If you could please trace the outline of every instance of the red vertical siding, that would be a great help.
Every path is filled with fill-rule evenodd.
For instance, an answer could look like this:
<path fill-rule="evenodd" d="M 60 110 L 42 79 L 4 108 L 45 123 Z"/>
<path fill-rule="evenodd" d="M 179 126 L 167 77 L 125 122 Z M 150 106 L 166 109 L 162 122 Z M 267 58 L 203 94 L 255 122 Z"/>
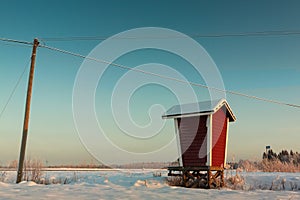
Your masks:
<path fill-rule="evenodd" d="M 227 127 L 227 123 L 226 110 L 224 106 L 223 108 L 219 109 L 214 115 L 213 113 L 212 130 L 212 166 L 218 166 L 220 167 L 224 165 L 225 153 L 226 143 Z"/>
<path fill-rule="evenodd" d="M 207 116 L 196 116 L 198 117 L 193 117 L 179 118 L 178 121 L 178 126 L 179 132 L 182 157 L 183 165 L 184 167 L 191 166 L 204 166 L 206 165 L 207 157 L 207 144 L 206 140 L 207 128 L 206 126 Z"/>

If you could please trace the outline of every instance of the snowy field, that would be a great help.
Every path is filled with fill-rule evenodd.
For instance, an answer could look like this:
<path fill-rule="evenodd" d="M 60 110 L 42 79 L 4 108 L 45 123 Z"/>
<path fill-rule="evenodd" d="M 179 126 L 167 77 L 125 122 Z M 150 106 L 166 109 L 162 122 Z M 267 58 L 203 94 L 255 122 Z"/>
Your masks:
<path fill-rule="evenodd" d="M 2 174 L 2 182 L 0 182 L 0 199 L 20 199 L 24 200 L 31 199 L 119 199 L 216 199 L 214 200 L 223 199 L 239 199 L 300 199 L 300 173 L 264 173 L 260 172 L 252 173 L 245 173 L 240 174 L 245 178 L 244 190 L 233 190 L 226 188 L 220 190 L 216 189 L 207 190 L 205 189 L 193 189 L 177 187 L 170 187 L 164 182 L 167 175 L 167 170 L 129 170 L 109 171 L 105 171 L 46 171 L 43 176 L 51 180 L 67 180 L 69 184 L 38 185 L 32 182 L 23 182 L 19 184 L 14 184 L 16 172 L 6 172 L 5 179 Z M 161 173 L 162 177 L 154 177 L 152 173 Z M 227 176 L 236 174 L 234 172 L 226 172 Z M 273 190 L 269 190 L 272 185 Z M 285 190 L 282 189 L 284 184 Z"/>

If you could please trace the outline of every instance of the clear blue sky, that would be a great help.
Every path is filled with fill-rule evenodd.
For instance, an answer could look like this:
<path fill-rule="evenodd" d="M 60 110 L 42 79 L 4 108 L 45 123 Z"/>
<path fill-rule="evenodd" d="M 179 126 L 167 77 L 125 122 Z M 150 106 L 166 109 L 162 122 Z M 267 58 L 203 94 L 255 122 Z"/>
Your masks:
<path fill-rule="evenodd" d="M 133 28 L 146 27 L 161 27 L 176 30 L 188 35 L 199 34 L 213 34 L 270 31 L 285 31 L 300 30 L 300 15 L 299 10 L 300 2 L 295 1 L 140 1 L 54 1 L 0 1 L 0 37 L 31 41 L 36 37 L 40 38 L 55 37 L 98 36 L 108 37 Z M 289 35 L 285 36 L 264 36 L 205 38 L 193 38 L 204 47 L 216 64 L 222 76 L 226 89 L 297 104 L 300 104 L 300 35 Z M 78 163 L 89 162 L 93 159 L 81 143 L 74 124 L 72 110 L 72 94 L 75 77 L 83 59 L 40 48 L 38 50 L 34 83 L 27 155 L 45 160 L 52 164 Z M 227 98 L 238 120 L 229 128 L 228 159 L 255 159 L 260 158 L 265 146 L 270 145 L 276 151 L 283 149 L 292 149 L 299 152 L 300 128 L 300 109 L 260 102 L 227 94 Z M 18 158 L 24 111 L 28 69 L 0 120 L 0 165 Z M 30 61 L 31 48 L 9 43 L 0 42 L 0 111 L 2 110 L 18 78 Z M 168 95 L 164 96 L 166 91 L 159 87 L 142 88 L 135 93 L 131 117 L 141 124 L 147 123 L 149 107 L 155 103 L 162 103 L 167 107 L 177 102 Z M 160 61 L 159 52 L 149 51 L 126 56 L 117 61 L 128 66 L 152 62 L 164 63 L 176 67 L 184 61 L 172 61 L 172 55 L 163 55 Z M 100 117 L 103 105 L 107 103 L 117 77 L 111 78 L 115 73 L 120 77 L 122 73 L 111 71 L 99 86 L 96 96 L 96 113 Z M 101 41 L 44 41 L 49 45 L 86 55 Z M 152 161 L 167 161 L 175 153 L 171 151 L 156 158 L 149 157 L 144 160 Z M 106 123 L 114 141 L 119 139 L 114 134 L 118 131 L 108 117 Z M 165 139 L 172 138 L 173 124 L 168 122 L 164 131 L 166 135 Z M 197 77 L 187 70 L 186 75 L 190 81 L 197 82 Z M 160 147 L 160 141 L 156 141 L 148 146 Z M 202 93 L 208 93 L 203 89 L 196 89 L 200 98 Z M 158 96 L 148 95 L 156 91 Z M 124 141 L 121 145 L 132 146 Z M 133 144 L 139 148 L 144 144 Z M 198 82 L 203 83 L 200 77 Z"/>

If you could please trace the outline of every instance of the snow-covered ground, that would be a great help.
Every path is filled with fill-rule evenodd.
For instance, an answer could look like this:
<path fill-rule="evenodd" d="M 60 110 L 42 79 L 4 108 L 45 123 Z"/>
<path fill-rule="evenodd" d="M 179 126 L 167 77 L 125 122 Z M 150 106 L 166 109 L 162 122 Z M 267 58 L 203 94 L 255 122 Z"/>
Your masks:
<path fill-rule="evenodd" d="M 0 182 L 0 199 L 20 199 L 24 200 L 29 199 L 117 199 L 216 199 L 214 200 L 223 199 L 300 199 L 300 190 L 291 191 L 291 187 L 296 188 L 300 188 L 300 173 L 264 173 L 260 172 L 252 173 L 244 173 L 240 174 L 245 178 L 244 190 L 233 190 L 224 188 L 220 190 L 216 189 L 207 190 L 205 189 L 193 189 L 178 187 L 171 187 L 166 184 L 164 179 L 167 175 L 167 170 L 131 170 L 109 171 L 50 171 L 44 172 L 44 176 L 48 179 L 56 180 L 60 179 L 64 180 L 66 179 L 72 183 L 68 184 L 38 185 L 32 182 L 23 182 L 19 184 L 14 184 L 16 172 L 7 172 L 4 182 Z M 161 173 L 163 177 L 154 177 L 152 173 Z M 235 175 L 235 172 L 226 172 L 227 176 L 231 175 Z M 269 190 L 273 183 L 273 190 Z M 284 183 L 285 190 L 282 189 Z"/>

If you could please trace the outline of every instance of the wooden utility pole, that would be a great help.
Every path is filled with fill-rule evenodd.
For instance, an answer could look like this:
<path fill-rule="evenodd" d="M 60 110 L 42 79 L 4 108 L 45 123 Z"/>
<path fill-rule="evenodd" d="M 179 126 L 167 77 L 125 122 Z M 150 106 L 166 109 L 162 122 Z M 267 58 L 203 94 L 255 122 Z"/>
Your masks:
<path fill-rule="evenodd" d="M 27 138 L 29 121 L 30 112 L 31 96 L 32 92 L 32 88 L 34 73 L 35 61 L 36 55 L 36 51 L 39 44 L 39 43 L 38 39 L 34 39 L 32 52 L 31 61 L 30 71 L 29 76 L 27 92 L 26 104 L 24 120 L 23 126 L 22 139 L 20 151 L 19 161 L 18 165 L 17 178 L 16 183 L 18 183 L 22 181 L 23 172 L 23 168 L 25 155 Z"/>

